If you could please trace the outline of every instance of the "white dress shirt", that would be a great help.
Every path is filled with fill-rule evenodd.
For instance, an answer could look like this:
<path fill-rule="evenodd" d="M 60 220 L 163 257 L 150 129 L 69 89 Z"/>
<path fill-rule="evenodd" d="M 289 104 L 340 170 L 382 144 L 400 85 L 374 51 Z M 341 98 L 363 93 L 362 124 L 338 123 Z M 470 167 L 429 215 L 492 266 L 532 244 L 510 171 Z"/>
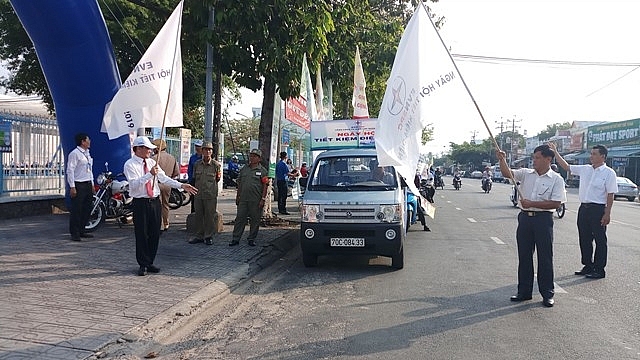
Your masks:
<path fill-rule="evenodd" d="M 530 169 L 524 168 L 522 169 L 513 170 L 514 179 L 521 183 L 519 191 L 522 191 L 523 198 L 532 201 L 555 201 L 566 202 L 566 196 L 565 183 L 562 177 L 557 173 L 550 169 L 545 174 L 539 175 L 535 169 Z M 532 211 L 545 211 L 552 212 L 556 209 L 527 208 L 525 210 L 520 204 L 521 210 Z"/>
<path fill-rule="evenodd" d="M 75 189 L 75 182 L 82 182 L 91 181 L 93 184 L 93 175 L 92 170 L 93 160 L 90 155 L 89 149 L 84 150 L 81 146 L 77 146 L 74 150 L 70 152 L 67 161 L 67 180 L 70 187 Z"/>
<path fill-rule="evenodd" d="M 134 198 L 149 198 L 146 189 L 146 182 L 153 181 L 154 177 L 150 172 L 145 173 L 143 160 L 146 160 L 148 170 L 155 166 L 156 162 L 152 158 L 143 159 L 135 155 L 133 155 L 131 159 L 127 160 L 124 165 L 124 173 L 129 183 L 129 193 Z M 160 167 L 158 167 L 158 172 L 155 178 L 158 180 L 153 183 L 153 197 L 158 197 L 160 194 L 160 190 L 158 185 L 158 181 L 173 188 L 181 188 L 182 184 L 179 182 L 168 177 Z"/>
<path fill-rule="evenodd" d="M 581 203 L 589 203 L 606 204 L 608 193 L 618 193 L 617 176 L 614 170 L 609 167 L 605 164 L 602 165 L 594 169 L 592 165 L 570 165 L 570 169 L 571 173 L 580 177 L 579 190 L 579 198 Z"/>

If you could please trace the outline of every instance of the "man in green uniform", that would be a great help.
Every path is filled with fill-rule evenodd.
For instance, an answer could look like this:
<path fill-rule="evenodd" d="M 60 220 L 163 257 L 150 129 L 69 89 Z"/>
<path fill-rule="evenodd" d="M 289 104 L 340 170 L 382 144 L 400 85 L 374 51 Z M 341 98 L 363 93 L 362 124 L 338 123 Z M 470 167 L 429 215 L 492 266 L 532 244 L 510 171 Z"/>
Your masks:
<path fill-rule="evenodd" d="M 218 183 L 221 178 L 221 167 L 219 162 L 212 158 L 213 146 L 211 142 L 204 142 L 202 146 L 202 159 L 195 161 L 193 172 L 195 186 L 201 189 L 194 198 L 196 233 L 196 237 L 188 242 L 194 244 L 204 242 L 208 245 L 212 245 L 215 226 L 215 217 L 217 205 L 218 187 Z"/>
<path fill-rule="evenodd" d="M 238 185 L 236 198 L 237 212 L 232 239 L 228 246 L 233 246 L 238 245 L 244 231 L 248 217 L 250 222 L 250 230 L 247 238 L 249 246 L 256 246 L 255 241 L 258 231 L 263 208 L 266 198 L 268 179 L 268 172 L 261 164 L 261 151 L 258 149 L 251 149 L 249 156 L 249 163 L 240 170 L 237 181 Z"/>

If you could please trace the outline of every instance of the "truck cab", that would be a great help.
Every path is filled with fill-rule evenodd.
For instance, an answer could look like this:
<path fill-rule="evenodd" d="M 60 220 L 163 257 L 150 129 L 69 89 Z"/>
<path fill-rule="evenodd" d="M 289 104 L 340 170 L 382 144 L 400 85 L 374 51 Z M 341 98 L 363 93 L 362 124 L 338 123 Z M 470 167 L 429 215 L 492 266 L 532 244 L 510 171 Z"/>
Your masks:
<path fill-rule="evenodd" d="M 345 254 L 361 254 L 386 256 L 392 258 L 392 267 L 399 269 L 404 267 L 404 242 L 406 235 L 406 186 L 393 166 L 379 166 L 375 147 L 327 150 L 317 156 L 307 178 L 306 191 L 302 200 L 300 242 L 304 265 L 308 267 L 317 266 L 318 255 Z"/>

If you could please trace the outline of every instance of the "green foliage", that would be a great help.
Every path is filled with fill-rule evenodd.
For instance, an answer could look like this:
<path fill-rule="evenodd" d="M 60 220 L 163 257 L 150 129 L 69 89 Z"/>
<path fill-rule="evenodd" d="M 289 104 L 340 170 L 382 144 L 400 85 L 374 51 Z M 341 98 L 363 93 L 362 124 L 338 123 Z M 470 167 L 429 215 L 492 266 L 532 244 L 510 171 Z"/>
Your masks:
<path fill-rule="evenodd" d="M 548 125 L 547 125 L 546 129 L 543 130 L 537 135 L 540 140 L 543 141 L 547 140 L 552 137 L 555 136 L 557 131 L 560 130 L 570 129 L 572 125 L 570 122 L 565 122 L 563 123 L 556 123 Z"/>
<path fill-rule="evenodd" d="M 461 144 L 450 143 L 451 152 L 449 158 L 457 164 L 463 170 L 473 170 L 482 168 L 482 163 L 487 162 L 496 163 L 497 159 L 492 141 L 489 139 L 485 139 L 482 143 L 472 144 L 468 142 Z"/>

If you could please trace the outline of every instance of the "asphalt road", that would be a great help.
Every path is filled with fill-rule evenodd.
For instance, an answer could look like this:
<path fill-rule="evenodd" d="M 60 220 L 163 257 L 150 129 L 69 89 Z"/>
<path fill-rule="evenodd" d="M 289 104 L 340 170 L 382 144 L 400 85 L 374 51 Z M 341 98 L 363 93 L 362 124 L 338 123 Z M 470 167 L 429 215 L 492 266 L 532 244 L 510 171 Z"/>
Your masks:
<path fill-rule="evenodd" d="M 516 256 L 515 234 L 517 210 L 509 202 L 510 185 L 496 184 L 490 194 L 481 193 L 479 180 L 465 179 L 461 191 L 452 190 L 451 178 L 444 178 L 448 187 L 436 193 L 436 218 L 428 222 L 433 232 L 422 232 L 419 227 L 409 229 L 404 270 L 393 270 L 387 258 L 321 257 L 318 268 L 304 268 L 298 248 L 228 296 L 227 300 L 169 339 L 144 350 L 155 351 L 166 359 L 494 359 L 640 359 L 640 227 L 637 221 L 640 203 L 617 200 L 614 205 L 613 222 L 609 227 L 609 262 L 606 279 L 590 280 L 572 273 L 581 268 L 576 226 L 577 189 L 569 189 L 566 216 L 555 221 L 554 259 L 557 304 L 552 308 L 543 307 L 535 284 L 533 301 L 512 304 L 508 298 L 516 292 Z"/>

